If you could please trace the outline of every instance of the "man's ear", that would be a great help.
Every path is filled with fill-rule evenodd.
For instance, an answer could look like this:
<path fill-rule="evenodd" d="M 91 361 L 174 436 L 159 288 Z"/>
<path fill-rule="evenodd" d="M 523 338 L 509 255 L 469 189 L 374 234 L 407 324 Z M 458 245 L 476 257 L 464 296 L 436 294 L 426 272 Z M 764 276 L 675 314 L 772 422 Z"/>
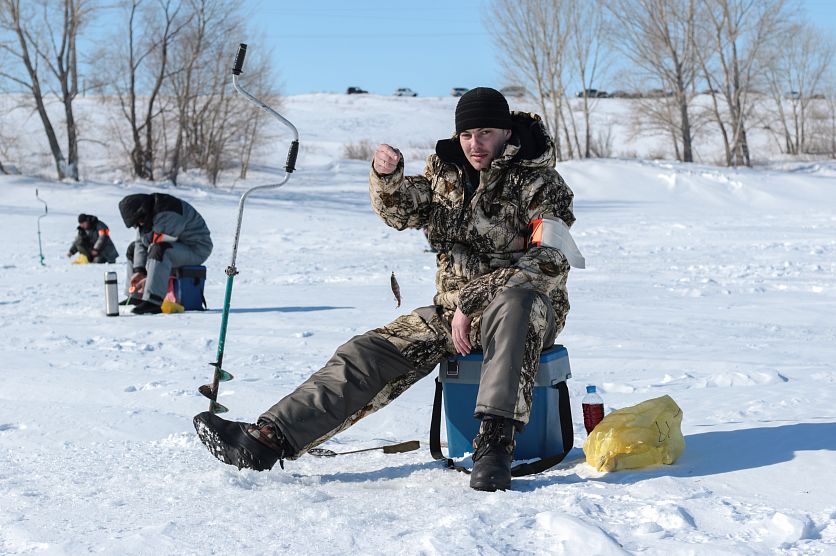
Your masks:
<path fill-rule="evenodd" d="M 506 129 L 502 131 L 504 131 L 504 135 L 505 141 L 508 141 L 510 138 L 512 134 L 512 130 L 510 129 Z"/>

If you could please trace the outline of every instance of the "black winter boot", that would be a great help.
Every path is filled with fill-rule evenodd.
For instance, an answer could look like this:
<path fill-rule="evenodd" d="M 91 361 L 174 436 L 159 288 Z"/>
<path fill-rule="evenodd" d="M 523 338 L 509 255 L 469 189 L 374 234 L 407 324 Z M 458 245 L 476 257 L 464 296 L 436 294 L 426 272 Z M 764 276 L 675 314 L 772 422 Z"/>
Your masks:
<path fill-rule="evenodd" d="M 136 305 L 132 311 L 132 314 L 138 315 L 151 314 L 161 314 L 162 312 L 161 306 L 150 301 L 142 301 L 137 305 Z"/>
<path fill-rule="evenodd" d="M 515 427 L 513 420 L 494 416 L 485 416 L 482 421 L 479 433 L 474 441 L 475 452 L 472 457 L 474 464 L 471 474 L 470 487 L 477 490 L 485 491 L 508 490 L 511 485 L 511 464 L 513 460 Z"/>
<path fill-rule="evenodd" d="M 196 431 L 201 441 L 217 459 L 227 464 L 259 471 L 270 470 L 278 460 L 283 469 L 283 459 L 292 453 L 283 437 L 273 426 L 265 424 L 258 425 L 241 422 L 227 421 L 208 411 L 196 415 L 193 420 Z"/>

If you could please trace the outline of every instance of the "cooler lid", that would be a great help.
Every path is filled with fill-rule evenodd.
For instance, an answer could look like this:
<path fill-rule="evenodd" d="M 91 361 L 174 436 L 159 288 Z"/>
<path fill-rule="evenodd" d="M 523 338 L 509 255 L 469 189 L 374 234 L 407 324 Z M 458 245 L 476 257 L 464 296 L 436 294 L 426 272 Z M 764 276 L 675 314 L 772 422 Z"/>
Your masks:
<path fill-rule="evenodd" d="M 465 356 L 457 356 L 449 357 L 441 362 L 439 374 L 441 383 L 478 384 L 480 378 L 483 352 L 474 352 Z M 568 355 L 568 350 L 562 345 L 556 344 L 542 352 L 540 368 L 535 381 L 535 386 L 552 386 L 571 378 L 571 370 Z"/>

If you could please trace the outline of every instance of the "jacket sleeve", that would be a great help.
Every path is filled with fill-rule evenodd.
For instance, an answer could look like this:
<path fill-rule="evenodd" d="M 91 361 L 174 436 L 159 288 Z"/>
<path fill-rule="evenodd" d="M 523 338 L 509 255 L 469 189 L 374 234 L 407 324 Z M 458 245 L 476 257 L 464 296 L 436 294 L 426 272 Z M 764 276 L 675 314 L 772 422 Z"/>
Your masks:
<path fill-rule="evenodd" d="M 511 267 L 499 269 L 472 280 L 459 290 L 459 309 L 468 316 L 482 312 L 498 293 L 507 288 L 516 287 L 532 289 L 548 296 L 555 288 L 564 287 L 569 269 L 569 265 L 563 253 L 555 248 L 540 246 L 530 246 L 521 258 Z M 576 221 L 572 209 L 573 194 L 560 175 L 553 169 L 538 175 L 523 191 L 522 200 L 528 222 L 544 216 L 556 216 L 570 226 Z"/>
<path fill-rule="evenodd" d="M 371 167 L 369 179 L 371 204 L 374 210 L 383 220 L 388 225 L 399 230 L 407 228 L 422 228 L 428 224 L 431 208 L 432 190 L 429 161 L 422 176 L 404 176 L 404 164 L 402 158 L 393 174 L 381 176 Z"/>
<path fill-rule="evenodd" d="M 97 225 L 97 237 L 93 248 L 100 253 L 104 251 L 109 237 L 109 228 L 105 225 L 100 222 Z"/>
<path fill-rule="evenodd" d="M 132 265 L 134 272 L 143 271 L 145 270 L 147 259 L 147 250 L 149 243 L 150 233 L 143 234 L 140 230 L 137 230 L 137 235 L 134 244 L 134 250 L 132 262 Z"/>
<path fill-rule="evenodd" d="M 152 243 L 171 242 L 176 242 L 183 232 L 186 226 L 186 218 L 182 215 L 172 211 L 165 211 L 154 215 L 152 239 Z"/>

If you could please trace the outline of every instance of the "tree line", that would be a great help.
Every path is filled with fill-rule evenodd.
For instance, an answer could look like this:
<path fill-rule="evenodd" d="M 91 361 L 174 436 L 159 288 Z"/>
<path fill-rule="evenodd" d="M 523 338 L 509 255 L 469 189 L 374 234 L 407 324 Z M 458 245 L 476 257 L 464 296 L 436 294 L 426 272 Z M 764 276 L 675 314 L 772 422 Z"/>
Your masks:
<path fill-rule="evenodd" d="M 25 91 L 25 102 L 34 108 L 43 126 L 58 178 L 79 180 L 79 127 L 74 114 L 74 102 L 79 94 L 82 79 L 87 90 L 97 94 L 103 103 L 116 106 L 118 115 L 107 139 L 118 143 L 135 178 L 151 180 L 167 179 L 176 184 L 182 171 L 201 170 L 214 185 L 223 169 L 238 165 L 244 178 L 264 120 L 259 110 L 233 93 L 229 71 L 240 37 L 252 36 L 236 0 L 119 0 L 113 3 L 95 0 L 0 0 L 0 77 L 8 88 Z M 247 60 L 247 88 L 258 96 L 269 96 L 274 72 L 266 57 L 251 53 Z M 92 26 L 106 18 L 110 30 L 93 41 L 87 35 Z M 54 122 L 46 107 L 51 98 L 59 99 L 64 117 Z M 78 45 L 83 41 L 91 45 L 82 53 Z"/>
<path fill-rule="evenodd" d="M 556 142 L 559 160 L 608 155 L 607 130 L 595 129 L 591 116 L 600 102 L 589 92 L 600 88 L 600 83 L 617 80 L 636 90 L 656 89 L 659 93 L 634 100 L 641 123 L 639 132 L 665 133 L 678 161 L 693 162 L 699 142 L 717 133 L 722 139 L 726 166 L 752 165 L 753 152 L 748 133 L 755 129 L 767 131 L 783 153 L 827 155 L 836 158 L 836 73 L 834 66 L 834 38 L 804 19 L 796 3 L 784 0 L 492 0 L 487 23 L 501 52 L 507 78 L 526 87 L 533 95 Z M 579 116 L 572 110 L 570 85 L 581 93 Z"/>
<path fill-rule="evenodd" d="M 603 82 L 618 82 L 635 91 L 652 89 L 659 93 L 634 98 L 636 133 L 665 134 L 678 161 L 693 162 L 702 142 L 721 137 L 726 166 L 752 165 L 753 147 L 748 137 L 752 130 L 765 130 L 782 152 L 792 155 L 811 154 L 836 156 L 836 73 L 834 69 L 834 39 L 804 19 L 791 0 L 491 0 L 486 23 L 503 55 L 501 61 L 508 78 L 530 90 L 554 137 L 559 160 L 610 155 L 611 132 L 592 118 L 601 101 L 591 94 Z M 228 67 L 240 37 L 253 36 L 236 0 L 0 0 L 0 87 L 24 92 L 25 104 L 40 118 L 58 178 L 78 180 L 80 130 L 73 110 L 81 82 L 119 115 L 110 127 L 106 141 L 117 144 L 135 178 L 176 182 L 183 171 L 202 171 L 214 185 L 224 169 L 239 167 L 244 178 L 265 122 L 260 111 L 232 93 Z M 247 59 L 247 87 L 258 97 L 270 97 L 275 73 L 267 58 L 254 51 Z M 91 28 L 106 19 L 110 31 L 91 40 Z M 57 98 L 63 117 L 53 119 L 47 106 Z"/>

